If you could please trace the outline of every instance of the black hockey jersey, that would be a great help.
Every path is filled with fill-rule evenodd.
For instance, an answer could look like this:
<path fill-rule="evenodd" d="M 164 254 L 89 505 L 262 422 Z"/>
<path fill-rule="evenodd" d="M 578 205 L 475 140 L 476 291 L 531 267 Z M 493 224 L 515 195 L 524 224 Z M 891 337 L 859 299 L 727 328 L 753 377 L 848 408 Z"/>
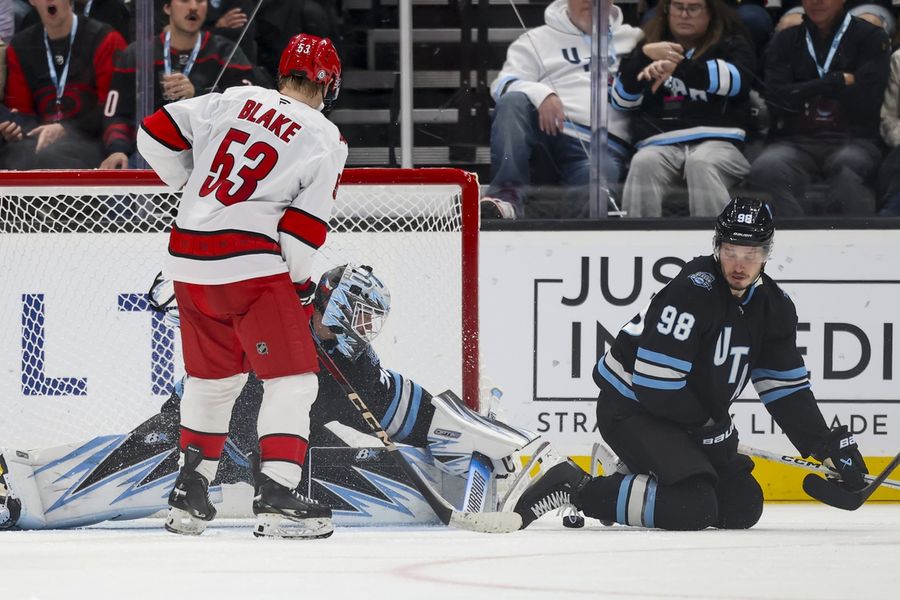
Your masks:
<path fill-rule="evenodd" d="M 136 129 L 135 120 L 135 105 L 136 44 L 131 44 L 120 55 L 115 65 L 111 86 L 113 94 L 106 106 L 103 140 L 107 153 L 120 152 L 131 155 L 135 150 Z M 207 32 L 201 32 L 201 46 L 187 76 L 195 88 L 195 97 L 207 93 L 215 81 L 234 45 L 231 41 Z M 265 83 L 259 80 L 251 64 L 239 48 L 226 67 L 217 87 L 219 91 L 238 85 L 255 85 Z M 164 70 L 164 34 L 160 34 L 154 41 L 154 112 L 165 104 L 162 91 L 161 76 Z M 171 72 L 183 72 L 190 59 L 193 49 L 179 50 L 171 48 Z"/>
<path fill-rule="evenodd" d="M 652 62 L 644 53 L 641 45 L 624 58 L 611 92 L 612 107 L 617 110 L 640 111 L 632 120 L 633 138 L 636 147 L 692 142 L 715 139 L 740 143 L 745 140 L 745 128 L 750 115 L 749 95 L 755 67 L 755 55 L 751 42 L 741 35 L 733 35 L 725 38 L 696 58 L 687 57 L 679 63 L 669 80 L 652 93 L 651 82 L 637 80 L 639 73 Z"/>
<path fill-rule="evenodd" d="M 717 421 L 727 415 L 731 404 L 751 379 L 762 402 L 801 453 L 807 457 L 829 430 L 811 392 L 807 369 L 796 345 L 797 313 L 792 301 L 771 278 L 764 274 L 741 298 L 734 297 L 713 255 L 694 259 L 652 299 L 648 307 L 623 327 L 611 348 L 596 366 L 592 377 L 603 390 L 598 401 L 617 403 L 615 411 L 624 415 L 640 410 L 691 429 L 702 426 L 710 419 Z"/>

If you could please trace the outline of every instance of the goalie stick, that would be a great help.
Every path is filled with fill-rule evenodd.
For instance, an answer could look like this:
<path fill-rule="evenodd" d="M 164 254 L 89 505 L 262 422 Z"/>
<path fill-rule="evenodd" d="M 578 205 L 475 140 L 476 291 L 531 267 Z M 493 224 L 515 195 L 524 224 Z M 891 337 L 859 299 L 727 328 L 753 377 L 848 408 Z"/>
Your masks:
<path fill-rule="evenodd" d="M 784 464 L 821 474 L 827 477 L 835 478 L 839 477 L 839 473 L 825 465 L 800 458 L 792 456 L 779 454 L 758 449 L 741 444 L 738 447 L 738 452 L 742 454 Z M 887 488 L 900 489 L 900 481 L 888 479 L 885 479 L 879 483 Z M 863 477 L 867 483 L 871 483 L 877 480 L 875 476 L 864 474 Z"/>
<path fill-rule="evenodd" d="M 402 471 L 410 480 L 444 525 L 472 531 L 491 533 L 507 533 L 521 529 L 521 518 L 516 512 L 500 512 L 478 513 L 458 511 L 433 489 L 414 466 L 410 463 L 390 438 L 364 402 L 334 362 L 321 347 L 317 345 L 317 352 L 322 363 L 338 383 L 352 404 L 359 412 L 374 434 L 379 438 L 391 457 Z"/>

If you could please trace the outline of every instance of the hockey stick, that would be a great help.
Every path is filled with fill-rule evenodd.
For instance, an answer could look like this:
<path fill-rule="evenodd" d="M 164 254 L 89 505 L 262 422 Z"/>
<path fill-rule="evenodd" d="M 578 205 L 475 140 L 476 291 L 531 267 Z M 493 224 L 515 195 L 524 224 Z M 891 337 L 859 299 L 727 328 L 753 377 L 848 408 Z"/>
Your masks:
<path fill-rule="evenodd" d="M 317 350 L 320 361 L 334 378 L 374 433 L 381 441 L 389 454 L 436 514 L 443 524 L 467 530 L 489 533 L 507 533 L 520 529 L 522 524 L 520 516 L 514 512 L 496 512 L 482 513 L 462 512 L 457 510 L 435 491 L 419 472 L 406 458 L 390 438 L 381 425 L 325 350 L 317 345 Z"/>
<path fill-rule="evenodd" d="M 252 12 L 244 26 L 239 36 L 227 58 L 223 64 L 214 82 L 208 92 L 215 92 L 219 82 L 228 66 L 233 58 L 238 48 L 255 17 L 261 6 L 263 0 L 258 0 Z"/>
<path fill-rule="evenodd" d="M 812 474 L 805 476 L 803 483 L 803 488 L 805 492 L 816 500 L 837 508 L 850 511 L 855 510 L 862 506 L 876 490 L 880 486 L 886 482 L 887 478 L 900 463 L 900 453 L 898 453 L 881 473 L 862 489 L 856 490 L 850 490 L 841 486 L 833 480 L 825 479 Z"/>
<path fill-rule="evenodd" d="M 741 444 L 738 447 L 738 452 L 745 455 L 752 456 L 818 473 L 827 477 L 838 478 L 839 474 L 834 470 L 825 465 L 796 457 L 769 452 Z M 889 488 L 900 489 L 900 481 L 884 479 L 879 484 Z M 867 483 L 873 483 L 878 478 L 871 475 L 863 475 L 864 478 Z"/>

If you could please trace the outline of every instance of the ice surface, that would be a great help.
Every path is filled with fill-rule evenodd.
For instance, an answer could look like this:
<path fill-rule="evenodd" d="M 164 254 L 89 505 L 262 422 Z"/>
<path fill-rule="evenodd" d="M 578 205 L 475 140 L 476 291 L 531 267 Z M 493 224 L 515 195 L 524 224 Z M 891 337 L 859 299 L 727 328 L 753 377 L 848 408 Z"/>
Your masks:
<path fill-rule="evenodd" d="M 217 521 L 199 538 L 180 537 L 165 532 L 159 519 L 109 524 L 76 531 L 0 532 L 0 599 L 94 598 L 215 599 L 378 599 L 455 600 L 559 598 L 694 599 L 748 600 L 767 599 L 900 599 L 900 504 L 870 504 L 853 513 L 813 504 L 768 504 L 760 524 L 748 531 L 665 532 L 603 526 L 590 519 L 583 530 L 564 529 L 556 515 L 546 516 L 527 530 L 506 535 L 490 535 L 436 528 L 403 529 L 339 528 L 329 540 L 309 541 L 263 540 L 252 538 L 249 521 Z"/>

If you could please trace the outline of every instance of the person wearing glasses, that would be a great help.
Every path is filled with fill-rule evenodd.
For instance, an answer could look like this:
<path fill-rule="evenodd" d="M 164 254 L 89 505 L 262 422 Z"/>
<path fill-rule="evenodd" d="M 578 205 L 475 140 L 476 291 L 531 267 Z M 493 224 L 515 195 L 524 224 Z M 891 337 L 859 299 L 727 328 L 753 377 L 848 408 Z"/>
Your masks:
<path fill-rule="evenodd" d="M 746 176 L 750 167 L 740 148 L 746 137 L 744 125 L 749 116 L 749 94 L 755 62 L 753 47 L 733 10 L 721 0 L 662 0 L 661 9 L 646 26 L 643 43 L 624 59 L 612 91 L 612 105 L 615 110 L 633 111 L 633 137 L 637 151 L 632 159 L 623 194 L 623 208 L 629 217 L 661 217 L 664 199 L 676 188 L 686 186 L 688 194 L 688 208 L 692 216 L 715 217 L 722 209 L 729 190 Z"/>

